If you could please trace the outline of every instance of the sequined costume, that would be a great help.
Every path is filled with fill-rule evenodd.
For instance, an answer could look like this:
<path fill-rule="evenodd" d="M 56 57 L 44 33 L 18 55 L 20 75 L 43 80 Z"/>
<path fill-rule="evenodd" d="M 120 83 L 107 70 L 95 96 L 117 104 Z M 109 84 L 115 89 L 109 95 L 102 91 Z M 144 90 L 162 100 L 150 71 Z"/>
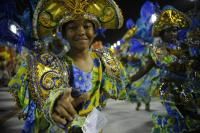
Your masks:
<path fill-rule="evenodd" d="M 59 76 L 53 71 L 49 71 L 43 73 L 45 74 L 40 76 L 44 78 L 40 83 L 45 81 L 46 90 L 43 88 L 43 90 L 38 89 L 37 91 L 47 91 L 49 89 L 51 89 L 47 87 L 53 87 L 52 85 L 58 86 L 60 87 L 56 89 L 51 91 L 48 98 L 46 102 L 40 101 L 40 103 L 36 103 L 39 102 L 37 95 L 42 93 L 34 92 L 37 90 L 31 90 L 35 87 L 30 85 L 30 74 L 34 74 L 28 69 L 30 67 L 27 62 L 24 62 L 20 68 L 16 76 L 10 81 L 9 86 L 13 89 L 9 90 L 16 96 L 16 100 L 19 105 L 23 110 L 21 116 L 26 120 L 25 124 L 24 131 L 29 132 L 33 132 L 46 131 L 47 129 L 53 131 L 54 127 L 50 126 L 49 120 L 51 120 L 50 116 L 46 116 L 49 114 L 49 108 L 51 111 L 51 106 L 58 96 L 66 89 L 64 86 L 60 85 L 61 81 L 59 81 Z M 93 58 L 94 64 L 92 71 L 88 73 L 84 72 L 74 65 L 71 59 L 66 56 L 62 61 L 68 65 L 63 67 L 69 67 L 70 71 L 70 76 L 74 75 L 73 76 L 73 80 L 71 80 L 70 86 L 80 93 L 89 92 L 91 96 L 91 99 L 87 101 L 82 105 L 82 109 L 79 113 L 79 115 L 84 116 L 90 112 L 94 107 L 98 107 L 100 103 L 100 93 L 104 92 L 108 98 L 113 98 L 117 99 L 117 91 L 125 87 L 123 81 L 117 80 L 113 77 L 109 76 L 102 68 L 105 67 L 100 59 L 94 51 L 91 54 Z M 43 69 L 49 69 L 44 66 L 38 65 Z M 44 97 L 46 93 L 44 92 L 40 97 Z M 120 75 L 122 76 L 125 74 L 121 73 Z M 54 84 L 50 83 L 54 81 Z M 32 96 L 36 95 L 35 98 Z M 37 72 L 40 73 L 41 70 Z M 43 100 L 42 98 L 39 100 Z M 49 78 L 48 76 L 49 73 Z"/>
<path fill-rule="evenodd" d="M 194 44 L 195 41 L 192 42 L 188 41 L 196 36 L 189 36 L 191 31 L 188 30 L 190 25 L 190 21 L 188 17 L 181 12 L 175 9 L 168 9 L 163 11 L 157 21 L 154 25 L 153 29 L 153 33 L 155 37 L 164 35 L 163 31 L 172 27 L 176 27 L 176 31 L 182 32 L 186 29 L 188 31 L 187 35 L 180 39 L 176 38 L 171 38 L 171 40 L 176 39 L 173 43 L 162 41 L 164 40 L 157 41 L 152 48 L 153 53 L 152 57 L 157 66 L 161 69 L 161 82 L 160 93 L 162 102 L 166 109 L 166 112 L 160 113 L 154 112 L 152 116 L 155 125 L 152 131 L 154 133 L 160 132 L 158 133 L 178 133 L 195 131 L 199 131 L 200 120 L 199 117 L 199 91 L 200 71 L 198 67 L 199 63 L 199 58 L 200 54 L 198 52 L 200 48 L 198 44 Z M 198 41 L 199 39 L 195 40 Z M 191 50 L 194 49 L 194 51 Z"/>
<path fill-rule="evenodd" d="M 77 67 L 73 62 L 71 58 L 66 55 L 59 58 L 50 52 L 39 51 L 30 53 L 24 63 L 23 63 L 15 77 L 9 82 L 10 91 L 15 97 L 18 105 L 22 110 L 20 117 L 25 118 L 25 124 L 22 132 L 60 132 L 58 133 L 66 132 L 73 127 L 79 126 L 80 119 L 75 119 L 63 128 L 56 124 L 52 118 L 53 107 L 56 101 L 68 88 L 72 88 L 72 96 L 77 97 L 84 92 L 88 92 L 90 99 L 79 105 L 77 109 L 79 117 L 86 117 L 92 110 L 100 105 L 100 94 L 105 93 L 106 97 L 117 99 L 121 91 L 123 91 L 125 87 L 125 71 L 120 63 L 112 54 L 109 50 L 104 48 L 91 51 L 90 52 L 94 65 L 91 72 L 84 72 Z M 95 29 L 102 27 L 109 29 L 121 28 L 123 22 L 123 18 L 120 10 L 113 0 L 96 0 L 92 1 L 88 0 L 57 0 L 59 1 L 51 0 L 40 0 L 37 5 L 33 17 L 33 35 L 36 40 L 37 47 L 42 47 L 42 44 L 49 42 L 49 37 L 51 44 L 53 41 L 56 45 L 56 40 L 63 42 L 64 38 L 59 34 L 61 31 L 62 25 L 72 20 L 76 20 L 80 16 L 87 20 L 92 21 Z"/>

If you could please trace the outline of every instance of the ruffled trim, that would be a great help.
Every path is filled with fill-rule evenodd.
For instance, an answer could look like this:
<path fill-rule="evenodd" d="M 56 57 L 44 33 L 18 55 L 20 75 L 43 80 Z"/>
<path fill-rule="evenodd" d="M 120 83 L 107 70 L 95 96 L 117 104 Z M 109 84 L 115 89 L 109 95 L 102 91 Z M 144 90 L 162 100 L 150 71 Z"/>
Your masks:
<path fill-rule="evenodd" d="M 53 106 L 54 108 L 55 103 L 60 96 L 64 93 L 64 89 L 58 89 L 60 90 L 56 89 L 58 90 L 52 90 L 50 93 L 49 97 L 46 101 L 44 105 L 43 110 L 44 115 L 48 122 L 52 125 L 57 125 L 55 121 L 53 120 L 52 116 L 53 110 Z"/>

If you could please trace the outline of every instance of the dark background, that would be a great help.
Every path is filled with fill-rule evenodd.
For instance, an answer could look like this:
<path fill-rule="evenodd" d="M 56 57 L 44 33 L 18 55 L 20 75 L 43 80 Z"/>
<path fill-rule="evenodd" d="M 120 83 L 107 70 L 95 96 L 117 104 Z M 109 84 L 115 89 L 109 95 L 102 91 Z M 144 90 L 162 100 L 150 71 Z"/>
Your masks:
<path fill-rule="evenodd" d="M 130 18 L 134 20 L 135 22 L 140 16 L 140 9 L 146 0 L 114 0 L 118 5 L 121 9 L 124 17 L 124 24 L 122 28 L 117 30 L 108 30 L 103 34 L 105 34 L 105 38 L 102 36 L 97 36 L 96 40 L 101 40 L 105 43 L 109 43 L 113 44 L 114 43 L 118 40 L 120 40 L 127 30 L 125 24 L 126 26 L 126 20 Z M 4 0 L 0 0 L 0 19 L 6 16 L 6 18 L 13 18 L 16 22 L 20 21 L 18 17 L 16 17 L 16 13 L 18 15 L 22 15 L 22 14 L 26 8 L 30 5 L 30 1 L 31 1 L 33 5 L 37 5 L 36 4 L 38 0 Z M 160 6 L 161 8 L 166 5 L 171 5 L 178 9 L 179 10 L 185 12 L 192 9 L 196 6 L 196 8 L 200 9 L 200 0 L 148 0 L 152 2 L 157 2 Z M 4 32 L 1 28 L 0 31 L 2 30 Z"/>
<path fill-rule="evenodd" d="M 121 9 L 124 17 L 124 24 L 122 28 L 118 30 L 108 30 L 104 33 L 106 37 L 104 38 L 100 36 L 97 38 L 100 38 L 105 43 L 109 42 L 110 43 L 112 44 L 113 43 L 120 39 L 125 33 L 127 30 L 125 24 L 126 26 L 126 20 L 130 18 L 131 18 L 135 21 L 139 18 L 140 14 L 140 9 L 142 5 L 143 5 L 146 0 L 115 0 L 115 1 Z M 186 12 L 189 10 L 193 9 L 195 4 L 198 8 L 200 4 L 200 0 L 196 0 L 196 2 L 193 1 L 195 0 L 148 0 L 152 2 L 157 2 L 160 6 L 161 8 L 166 5 L 171 5 L 175 7 L 177 9 L 181 11 Z"/>

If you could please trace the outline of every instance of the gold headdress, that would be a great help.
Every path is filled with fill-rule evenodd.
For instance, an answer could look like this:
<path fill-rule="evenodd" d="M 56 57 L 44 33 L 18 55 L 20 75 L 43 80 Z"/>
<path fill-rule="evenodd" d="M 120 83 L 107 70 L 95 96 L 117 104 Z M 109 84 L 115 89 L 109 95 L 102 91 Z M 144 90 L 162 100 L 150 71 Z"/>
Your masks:
<path fill-rule="evenodd" d="M 34 36 L 36 39 L 40 39 L 45 37 L 54 36 L 55 36 L 58 30 L 58 29 L 62 24 L 67 22 L 71 20 L 76 20 L 78 16 L 79 17 L 81 16 L 93 22 L 96 28 L 101 27 L 105 28 L 106 29 L 114 29 L 119 28 L 122 26 L 123 22 L 123 17 L 121 13 L 121 11 L 117 5 L 113 0 L 40 0 L 38 4 L 34 13 L 33 24 L 33 28 Z"/>
<path fill-rule="evenodd" d="M 175 9 L 169 9 L 165 10 L 161 13 L 159 17 L 155 23 L 153 27 L 153 36 L 155 37 L 159 36 L 160 32 L 164 30 L 165 29 L 172 27 L 172 26 L 175 27 L 182 29 L 183 28 L 189 28 L 190 24 L 191 23 L 189 18 L 186 15 L 179 11 Z"/>

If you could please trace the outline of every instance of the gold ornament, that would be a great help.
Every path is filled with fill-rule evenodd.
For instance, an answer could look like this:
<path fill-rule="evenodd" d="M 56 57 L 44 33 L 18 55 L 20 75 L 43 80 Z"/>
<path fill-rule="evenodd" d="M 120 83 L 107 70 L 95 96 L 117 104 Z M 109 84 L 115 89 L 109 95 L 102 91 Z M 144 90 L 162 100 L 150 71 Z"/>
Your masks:
<path fill-rule="evenodd" d="M 160 15 L 156 22 L 155 23 L 153 27 L 153 36 L 155 37 L 159 36 L 160 32 L 164 30 L 165 29 L 172 27 L 176 27 L 181 29 L 185 28 L 189 28 L 190 24 L 191 23 L 189 18 L 186 15 L 179 11 L 175 9 L 167 9 L 169 10 L 164 10 Z"/>
<path fill-rule="evenodd" d="M 126 41 L 130 39 L 135 35 L 137 31 L 137 27 L 135 27 L 137 26 L 133 27 L 127 31 L 123 37 L 124 40 Z"/>
<path fill-rule="evenodd" d="M 123 24 L 123 17 L 121 11 L 117 5 L 113 0 L 39 0 L 38 4 L 34 13 L 33 20 L 33 27 L 34 37 L 37 39 L 42 39 L 46 37 L 50 37 L 52 36 L 54 37 L 59 30 L 57 29 L 60 27 L 65 23 L 71 20 L 75 20 L 79 18 L 79 17 L 83 17 L 85 19 L 91 20 L 94 24 L 96 28 L 102 27 L 106 29 L 113 29 L 120 28 Z"/>
<path fill-rule="evenodd" d="M 30 82 L 29 87 L 31 95 L 31 96 L 39 108 L 42 108 L 44 104 L 44 103 L 49 96 L 51 90 L 60 89 L 58 88 L 62 87 L 66 88 L 69 87 L 68 80 L 68 72 L 67 70 L 62 63 L 56 56 L 51 53 L 45 53 L 38 55 L 34 55 L 30 56 L 29 60 L 30 64 L 29 74 L 30 78 Z"/>

